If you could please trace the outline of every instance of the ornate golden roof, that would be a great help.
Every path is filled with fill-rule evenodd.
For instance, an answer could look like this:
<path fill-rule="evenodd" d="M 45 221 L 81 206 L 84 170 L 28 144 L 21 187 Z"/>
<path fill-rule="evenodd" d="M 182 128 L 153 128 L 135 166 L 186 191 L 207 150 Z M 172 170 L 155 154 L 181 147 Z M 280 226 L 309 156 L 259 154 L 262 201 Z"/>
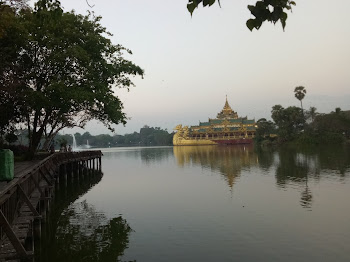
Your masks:
<path fill-rule="evenodd" d="M 217 114 L 217 118 L 220 119 L 237 119 L 238 117 L 237 113 L 233 111 L 229 104 L 227 99 L 227 95 L 226 94 L 226 99 L 225 104 L 221 112 Z"/>

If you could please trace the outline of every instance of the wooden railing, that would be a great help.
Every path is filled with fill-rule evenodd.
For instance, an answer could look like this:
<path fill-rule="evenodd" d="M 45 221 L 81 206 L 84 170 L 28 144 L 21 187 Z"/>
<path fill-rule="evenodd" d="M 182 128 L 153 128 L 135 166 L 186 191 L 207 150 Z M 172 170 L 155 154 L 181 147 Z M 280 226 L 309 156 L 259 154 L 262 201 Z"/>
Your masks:
<path fill-rule="evenodd" d="M 68 165 L 70 170 L 75 169 L 79 170 L 88 168 L 101 170 L 101 151 L 80 151 L 82 152 L 55 153 L 41 161 L 31 164 L 26 168 L 20 172 L 15 174 L 15 178 L 8 183 L 4 182 L 1 183 L 0 192 L 0 257 L 10 257 L 21 258 L 31 256 L 33 251 L 25 247 L 25 243 L 32 228 L 33 221 L 36 219 L 41 219 L 41 209 L 52 198 L 55 184 L 59 183 L 59 171 L 62 166 L 66 172 Z"/>

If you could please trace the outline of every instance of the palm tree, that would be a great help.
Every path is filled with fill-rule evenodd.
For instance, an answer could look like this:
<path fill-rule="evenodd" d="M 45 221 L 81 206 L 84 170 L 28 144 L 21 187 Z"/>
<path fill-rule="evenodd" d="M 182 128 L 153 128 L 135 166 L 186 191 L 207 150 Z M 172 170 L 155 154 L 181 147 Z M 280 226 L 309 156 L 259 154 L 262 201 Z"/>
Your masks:
<path fill-rule="evenodd" d="M 305 96 L 306 92 L 306 90 L 303 86 L 299 86 L 297 87 L 296 87 L 294 91 L 295 95 L 295 96 L 299 101 L 300 99 L 301 104 L 301 108 L 303 112 L 302 100 Z"/>

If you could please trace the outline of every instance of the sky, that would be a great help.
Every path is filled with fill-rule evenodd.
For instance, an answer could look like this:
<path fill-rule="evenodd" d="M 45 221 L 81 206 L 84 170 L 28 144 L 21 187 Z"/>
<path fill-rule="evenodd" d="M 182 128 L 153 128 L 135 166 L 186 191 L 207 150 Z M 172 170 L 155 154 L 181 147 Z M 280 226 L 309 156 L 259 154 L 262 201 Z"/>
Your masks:
<path fill-rule="evenodd" d="M 277 104 L 284 106 L 299 106 L 300 102 L 294 96 L 294 88 L 299 85 L 306 87 L 307 93 L 303 101 L 304 108 L 316 107 L 319 113 L 327 113 L 339 107 L 343 110 L 350 110 L 350 24 L 348 18 L 350 0 L 297 0 L 292 13 L 288 13 L 287 25 L 284 32 L 280 23 L 275 25 L 265 22 L 259 30 L 249 31 L 245 24 L 248 19 L 252 17 L 246 5 L 257 2 L 249 0 L 221 0 L 221 8 L 216 4 L 209 8 L 201 7 L 195 11 L 192 18 L 186 8 L 187 0 L 113 0 L 88 0 L 89 6 L 85 0 L 60 0 L 65 12 L 74 9 L 77 13 L 86 14 L 88 10 L 103 17 L 101 23 L 113 34 L 111 38 L 113 43 L 122 45 L 132 50 L 133 54 L 124 56 L 145 70 L 144 80 L 139 77 L 132 78 L 135 85 L 129 92 L 123 89 L 115 89 L 116 94 L 124 104 L 124 111 L 130 119 L 126 125 L 114 126 L 117 134 L 137 132 L 145 125 L 171 130 L 177 125 L 196 125 L 216 116 L 222 110 L 227 95 L 228 101 L 232 108 L 240 116 L 246 116 L 250 119 L 271 118 L 271 107 Z M 79 128 L 65 129 L 63 133 L 88 132 L 94 135 L 111 132 L 100 123 L 93 121 L 87 124 L 85 131 Z"/>

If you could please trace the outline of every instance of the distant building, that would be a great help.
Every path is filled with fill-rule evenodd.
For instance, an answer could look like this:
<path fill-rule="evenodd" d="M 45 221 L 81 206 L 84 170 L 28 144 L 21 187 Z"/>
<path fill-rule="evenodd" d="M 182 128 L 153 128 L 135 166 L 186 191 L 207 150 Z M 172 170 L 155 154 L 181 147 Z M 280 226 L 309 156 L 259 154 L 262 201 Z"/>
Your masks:
<path fill-rule="evenodd" d="M 198 126 L 191 126 L 191 127 L 179 125 L 175 127 L 176 132 L 173 138 L 173 145 L 204 145 L 227 144 L 227 145 L 234 144 L 250 144 L 255 136 L 256 128 L 255 120 L 248 120 L 247 117 L 238 117 L 237 113 L 233 111 L 228 102 L 226 96 L 226 101 L 222 111 L 217 114 L 217 118 L 213 119 L 209 118 L 208 122 L 200 122 Z"/>

